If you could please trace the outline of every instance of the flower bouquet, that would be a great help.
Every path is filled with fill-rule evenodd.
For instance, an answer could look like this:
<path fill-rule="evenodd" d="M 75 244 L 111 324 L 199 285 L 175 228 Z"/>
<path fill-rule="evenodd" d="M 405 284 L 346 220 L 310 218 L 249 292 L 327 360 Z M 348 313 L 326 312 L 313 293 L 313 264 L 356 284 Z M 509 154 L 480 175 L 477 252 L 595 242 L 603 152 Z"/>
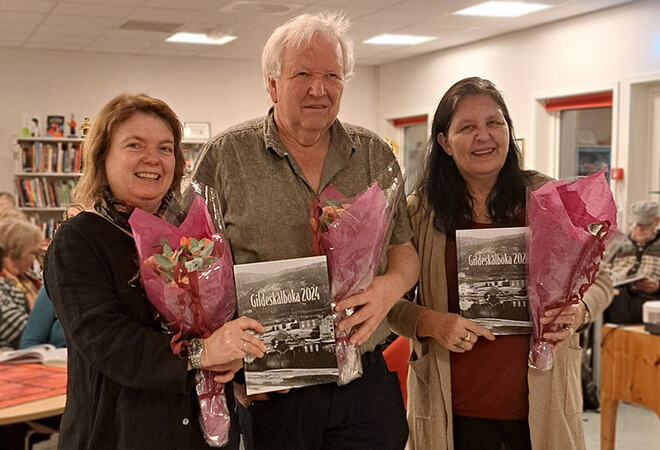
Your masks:
<path fill-rule="evenodd" d="M 529 266 L 528 291 L 532 321 L 532 342 L 529 358 L 529 365 L 540 370 L 551 370 L 553 361 L 552 356 L 553 343 L 543 339 L 543 333 L 557 327 L 554 323 L 543 325 L 539 322 L 546 310 L 578 303 L 595 280 L 605 247 L 605 241 L 616 229 L 616 208 L 604 172 L 597 173 L 570 183 L 563 180 L 548 183 L 530 194 L 528 206 L 529 224 Z"/>
<path fill-rule="evenodd" d="M 181 196 L 181 201 L 193 199 L 188 209 L 173 201 L 167 215 L 174 224 L 139 209 L 134 210 L 129 220 L 135 240 L 139 258 L 140 273 L 145 290 L 150 301 L 164 318 L 168 326 L 174 333 L 170 343 L 173 353 L 179 355 L 189 342 L 181 339 L 183 335 L 204 338 L 221 326 L 234 315 L 236 304 L 231 251 L 223 232 L 222 221 L 218 206 L 213 203 L 213 196 L 209 196 L 206 204 L 199 186 L 191 183 L 186 195 Z M 226 444 L 229 434 L 229 414 L 224 393 L 224 384 L 214 382 L 212 371 L 199 370 L 196 374 L 196 390 L 200 406 L 200 424 L 206 441 L 209 445 L 218 447 Z M 182 217 L 186 211 L 185 219 L 179 224 L 177 218 Z M 215 213 L 213 220 L 207 206 Z"/>
<path fill-rule="evenodd" d="M 367 289 L 371 284 L 376 273 L 381 255 L 385 246 L 385 240 L 402 185 L 397 165 L 391 164 L 379 178 L 386 181 L 374 181 L 365 191 L 350 198 L 345 197 L 333 186 L 326 187 L 315 202 L 311 212 L 310 222 L 314 237 L 313 247 L 315 255 L 327 255 L 331 297 L 333 309 L 338 301 Z M 335 313 L 336 353 L 339 373 L 338 385 L 346 384 L 362 375 L 362 362 L 358 347 L 349 343 L 353 328 L 338 332 L 336 324 L 353 313 L 353 308 Z"/>

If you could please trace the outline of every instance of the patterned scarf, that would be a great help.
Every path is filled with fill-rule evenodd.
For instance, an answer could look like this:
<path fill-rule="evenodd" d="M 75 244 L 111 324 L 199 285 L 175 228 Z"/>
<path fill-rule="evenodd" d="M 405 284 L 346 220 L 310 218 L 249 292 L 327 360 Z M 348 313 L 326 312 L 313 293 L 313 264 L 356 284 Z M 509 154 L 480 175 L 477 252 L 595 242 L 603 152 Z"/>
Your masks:
<path fill-rule="evenodd" d="M 132 230 L 128 222 L 134 208 L 136 207 L 116 198 L 107 185 L 103 192 L 102 198 L 97 201 L 94 206 L 95 210 L 102 216 L 115 225 L 132 236 Z M 161 217 L 172 197 L 171 191 L 169 191 L 163 198 L 160 207 L 156 215 Z"/>

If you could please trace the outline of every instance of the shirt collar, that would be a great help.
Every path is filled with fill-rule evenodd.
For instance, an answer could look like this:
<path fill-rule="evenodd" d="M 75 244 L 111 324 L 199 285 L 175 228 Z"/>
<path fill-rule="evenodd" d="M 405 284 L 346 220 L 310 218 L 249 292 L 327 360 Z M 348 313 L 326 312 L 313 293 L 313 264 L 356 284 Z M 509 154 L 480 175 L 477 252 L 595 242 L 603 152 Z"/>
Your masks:
<path fill-rule="evenodd" d="M 325 160 L 334 163 L 339 163 L 343 166 L 348 160 L 355 150 L 355 146 L 351 137 L 339 120 L 336 118 L 330 128 L 331 136 L 330 148 L 328 154 L 332 156 L 330 160 Z M 288 153 L 286 146 L 282 143 L 274 118 L 274 107 L 271 107 L 264 119 L 264 140 L 266 148 L 275 152 L 278 156 L 283 157 Z"/>

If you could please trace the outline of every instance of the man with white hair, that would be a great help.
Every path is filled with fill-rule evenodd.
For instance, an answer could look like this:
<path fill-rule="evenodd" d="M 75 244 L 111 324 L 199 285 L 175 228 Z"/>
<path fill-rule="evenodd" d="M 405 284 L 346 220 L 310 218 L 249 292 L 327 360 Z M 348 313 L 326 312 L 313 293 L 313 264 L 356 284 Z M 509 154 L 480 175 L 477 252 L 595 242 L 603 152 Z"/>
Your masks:
<path fill-rule="evenodd" d="M 633 219 L 633 224 L 628 239 L 618 250 L 614 257 L 611 268 L 614 280 L 621 280 L 643 276 L 641 279 L 619 286 L 619 291 L 606 311 L 604 317 L 607 322 L 623 324 L 636 323 L 641 323 L 643 305 L 646 301 L 660 297 L 660 234 L 657 230 L 660 219 L 658 211 L 659 207 L 658 203 L 653 201 L 639 201 L 631 204 L 631 215 Z"/>
<path fill-rule="evenodd" d="M 243 123 L 217 135 L 207 144 L 196 165 L 193 178 L 218 190 L 231 248 L 236 264 L 311 256 L 313 252 L 309 215 L 314 200 L 325 187 L 332 185 L 348 197 L 364 190 L 395 158 L 385 141 L 367 130 L 340 122 L 337 118 L 344 86 L 353 73 L 354 60 L 351 41 L 346 37 L 347 19 L 334 13 L 297 16 L 274 31 L 263 49 L 262 64 L 264 80 L 273 105 L 265 117 Z M 415 284 L 418 276 L 418 257 L 410 241 L 412 235 L 403 200 L 399 202 L 388 238 L 388 247 L 382 259 L 378 275 L 366 291 L 338 302 L 337 309 L 356 307 L 356 312 L 339 325 L 339 329 L 358 326 L 350 341 L 360 346 L 364 370 L 362 377 L 344 386 L 327 384 L 294 389 L 288 392 L 246 397 L 242 386 L 236 385 L 241 427 L 247 448 L 299 449 L 304 448 L 338 448 L 395 449 L 404 447 L 408 432 L 403 405 L 396 374 L 388 372 L 379 345 L 390 332 L 382 321 L 394 303 Z"/>

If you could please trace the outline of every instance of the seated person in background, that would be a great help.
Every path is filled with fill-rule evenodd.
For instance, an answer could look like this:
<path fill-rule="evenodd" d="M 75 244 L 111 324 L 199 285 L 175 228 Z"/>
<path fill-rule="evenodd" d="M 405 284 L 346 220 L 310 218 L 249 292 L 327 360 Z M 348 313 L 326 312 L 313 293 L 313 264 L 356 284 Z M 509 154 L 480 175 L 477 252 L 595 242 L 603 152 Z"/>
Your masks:
<path fill-rule="evenodd" d="M 660 234 L 656 229 L 660 221 L 658 210 L 658 203 L 653 201 L 639 201 L 631 204 L 631 212 L 633 223 L 628 239 L 617 251 L 611 264 L 612 276 L 615 282 L 638 275 L 646 275 L 642 279 L 618 286 L 619 294 L 615 296 L 604 317 L 606 322 L 622 324 L 642 323 L 642 306 L 647 300 L 660 298 Z"/>
<path fill-rule="evenodd" d="M 23 220 L 28 221 L 26 215 L 20 210 L 17 207 L 4 203 L 0 199 L 0 221 L 11 218 Z"/>
<path fill-rule="evenodd" d="M 46 292 L 43 285 L 39 290 L 33 307 L 30 313 L 24 328 L 19 347 L 20 349 L 42 344 L 51 344 L 57 347 L 65 347 L 66 343 L 64 337 L 63 331 L 51 301 Z"/>
<path fill-rule="evenodd" d="M 43 285 L 39 290 L 33 307 L 26 324 L 20 342 L 20 349 L 42 344 L 51 344 L 57 347 L 65 347 L 66 345 L 62 328 L 51 301 L 46 292 Z M 77 204 L 71 204 L 67 209 L 63 216 L 63 221 L 75 216 L 80 212 L 84 211 L 84 206 Z"/>
<path fill-rule="evenodd" d="M 41 254 L 41 246 L 43 239 L 41 231 L 38 227 L 24 220 L 14 218 L 0 219 L 0 245 L 6 250 L 3 259 L 3 269 L 0 273 L 0 276 L 9 281 L 22 293 L 27 304 L 28 311 L 32 309 L 38 291 L 41 286 L 41 282 L 31 271 L 36 258 Z"/>
<path fill-rule="evenodd" d="M 8 207 L 12 207 L 12 208 L 16 207 L 16 202 L 14 197 L 11 193 L 3 191 L 1 192 L 0 193 L 0 209 L 3 209 Z"/>
<path fill-rule="evenodd" d="M 3 277 L 0 277 L 0 348 L 6 347 L 17 348 L 22 331 L 28 318 L 28 314 L 25 299 L 21 293 L 10 281 Z M 2 264 L 5 254 L 4 250 L 0 245 L 0 270 L 2 270 Z"/>

